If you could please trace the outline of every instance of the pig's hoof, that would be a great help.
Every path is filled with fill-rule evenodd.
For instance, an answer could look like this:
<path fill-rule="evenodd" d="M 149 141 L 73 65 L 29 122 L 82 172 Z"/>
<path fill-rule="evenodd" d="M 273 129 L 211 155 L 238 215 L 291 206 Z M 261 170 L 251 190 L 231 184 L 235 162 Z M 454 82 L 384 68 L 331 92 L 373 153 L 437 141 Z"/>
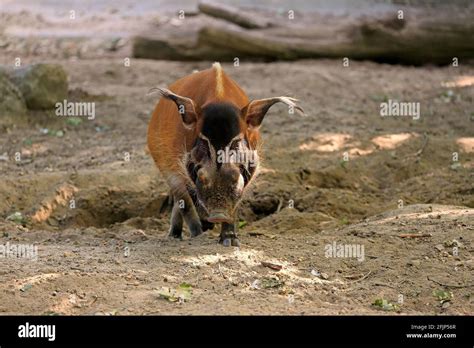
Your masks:
<path fill-rule="evenodd" d="M 221 241 L 222 245 L 226 247 L 230 247 L 232 244 L 232 239 L 230 238 L 226 238 Z"/>
<path fill-rule="evenodd" d="M 168 238 L 172 238 L 174 239 L 181 240 L 182 242 L 183 238 L 182 235 L 174 235 L 170 233 L 168 234 Z"/>
<path fill-rule="evenodd" d="M 173 238 L 179 239 L 182 240 L 182 229 L 175 228 L 171 228 L 169 232 L 168 237 Z"/>
<path fill-rule="evenodd" d="M 240 247 L 240 242 L 238 238 L 236 237 L 227 237 L 225 238 L 221 238 L 219 242 L 224 246 L 227 247 L 233 246 L 238 247 Z"/>

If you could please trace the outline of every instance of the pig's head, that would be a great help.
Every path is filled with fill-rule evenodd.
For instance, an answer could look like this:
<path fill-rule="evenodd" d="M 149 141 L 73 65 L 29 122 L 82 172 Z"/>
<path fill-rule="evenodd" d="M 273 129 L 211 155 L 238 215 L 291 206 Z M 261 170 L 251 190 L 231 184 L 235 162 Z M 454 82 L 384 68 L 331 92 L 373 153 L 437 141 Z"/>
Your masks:
<path fill-rule="evenodd" d="M 224 102 L 215 102 L 199 107 L 189 98 L 177 95 L 166 89 L 159 88 L 160 93 L 165 97 L 174 101 L 182 118 L 183 125 L 189 131 L 194 133 L 195 140 L 193 146 L 186 154 L 183 165 L 186 172 L 194 186 L 198 201 L 204 206 L 208 214 L 207 218 L 209 222 L 218 223 L 225 222 L 230 223 L 234 222 L 236 208 L 250 182 L 256 175 L 258 171 L 259 158 L 257 152 L 259 137 L 259 128 L 269 108 L 277 102 L 282 102 L 302 112 L 301 108 L 294 103 L 294 99 L 287 97 L 278 97 L 251 101 L 248 105 L 240 109 L 233 104 Z"/>
<path fill-rule="evenodd" d="M 208 221 L 217 223 L 222 222 L 233 222 L 237 205 L 250 181 L 256 173 L 258 166 L 258 154 L 249 142 L 248 136 L 240 115 L 240 110 L 231 104 L 215 103 L 207 106 L 202 109 L 201 117 L 195 143 L 188 157 L 187 165 L 188 173 L 191 179 L 195 183 L 197 192 L 200 199 L 204 204 L 209 214 Z"/>

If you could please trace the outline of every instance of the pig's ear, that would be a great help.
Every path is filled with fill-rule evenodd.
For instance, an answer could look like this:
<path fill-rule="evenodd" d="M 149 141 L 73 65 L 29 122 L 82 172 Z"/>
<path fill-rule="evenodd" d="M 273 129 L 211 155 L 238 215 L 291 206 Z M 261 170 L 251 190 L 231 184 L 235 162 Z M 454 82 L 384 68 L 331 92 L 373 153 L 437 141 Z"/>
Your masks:
<path fill-rule="evenodd" d="M 297 111 L 304 116 L 304 112 L 302 108 L 295 103 L 299 100 L 289 97 L 281 96 L 283 97 L 278 97 L 256 100 L 251 101 L 249 104 L 242 109 L 242 115 L 249 126 L 253 128 L 258 128 L 261 124 L 266 114 L 270 107 L 276 103 L 281 102 L 287 105 Z"/>
<path fill-rule="evenodd" d="M 196 123 L 197 119 L 197 115 L 196 108 L 195 104 L 192 99 L 186 97 L 180 96 L 174 93 L 168 89 L 159 87 L 155 87 L 150 90 L 147 94 L 151 94 L 155 92 L 159 92 L 161 96 L 171 100 L 177 105 L 178 111 L 182 118 L 183 124 L 188 128 L 192 128 L 195 123 Z"/>

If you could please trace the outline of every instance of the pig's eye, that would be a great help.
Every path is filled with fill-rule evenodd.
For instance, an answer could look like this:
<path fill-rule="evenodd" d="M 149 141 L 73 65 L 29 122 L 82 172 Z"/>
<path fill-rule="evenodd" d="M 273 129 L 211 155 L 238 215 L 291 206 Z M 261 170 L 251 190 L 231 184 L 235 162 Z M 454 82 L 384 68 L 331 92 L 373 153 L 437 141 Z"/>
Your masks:
<path fill-rule="evenodd" d="M 203 160 L 205 158 L 210 158 L 210 152 L 208 144 L 208 142 L 202 139 L 198 138 L 194 147 L 194 153 L 195 159 L 199 162 Z"/>
<path fill-rule="evenodd" d="M 237 150 L 239 148 L 240 140 L 241 139 L 236 139 L 238 140 L 235 140 L 231 143 L 230 148 L 230 150 Z"/>
<path fill-rule="evenodd" d="M 187 168 L 189 175 L 192 181 L 195 183 L 197 179 L 197 174 L 198 170 L 202 167 L 199 165 L 195 165 L 194 163 L 190 162 L 189 164 L 188 162 Z"/>

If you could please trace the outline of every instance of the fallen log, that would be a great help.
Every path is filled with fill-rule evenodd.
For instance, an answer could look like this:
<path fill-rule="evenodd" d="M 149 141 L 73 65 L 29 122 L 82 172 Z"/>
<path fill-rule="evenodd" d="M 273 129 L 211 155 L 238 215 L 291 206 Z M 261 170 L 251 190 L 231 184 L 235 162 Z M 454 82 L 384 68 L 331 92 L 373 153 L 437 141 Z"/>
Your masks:
<path fill-rule="evenodd" d="M 258 30 L 246 30 L 230 24 L 224 25 L 218 21 L 208 22 L 203 25 L 196 25 L 190 39 L 184 42 L 170 38 L 155 39 L 147 37 L 139 37 L 134 40 L 133 51 L 135 57 L 146 58 L 180 60 L 213 60 L 230 61 L 236 57 L 241 58 L 263 60 L 292 60 L 310 58 L 339 58 L 364 59 L 392 63 L 419 65 L 432 63 L 444 65 L 451 64 L 454 57 L 463 60 L 474 59 L 474 46 L 471 41 L 474 36 L 474 11 L 467 11 L 463 13 L 459 12 L 427 13 L 418 18 L 412 17 L 400 20 L 392 16 L 384 19 L 374 18 L 366 18 L 351 22 L 345 26 L 335 22 L 332 30 L 315 25 L 304 28 L 300 27 L 274 27 Z"/>
<path fill-rule="evenodd" d="M 293 29 L 288 28 L 284 38 L 270 35 L 270 31 L 246 31 L 227 28 L 209 27 L 202 28 L 199 33 L 199 42 L 233 51 L 238 55 L 288 60 L 307 58 L 340 58 L 345 57 L 357 59 L 366 59 L 394 63 L 401 63 L 418 65 L 430 63 L 439 64 L 451 64 L 453 57 L 464 59 L 474 59 L 474 46 L 471 39 L 474 35 L 474 13 L 469 14 L 442 16 L 441 18 L 425 17 L 398 24 L 391 18 L 384 20 L 365 20 L 344 30 L 336 35 L 334 39 L 328 38 L 311 39 L 298 37 L 296 30 L 294 37 L 290 38 Z"/>
<path fill-rule="evenodd" d="M 218 4 L 214 2 L 205 1 L 199 3 L 198 6 L 199 11 L 210 16 L 228 21 L 238 25 L 244 28 L 251 29 L 258 29 L 267 28 L 273 25 L 269 20 L 255 14 L 246 12 L 236 7 L 231 6 L 227 5 Z"/>
<path fill-rule="evenodd" d="M 422 17 L 409 19 L 403 27 L 397 28 L 390 26 L 388 21 L 383 22 L 375 21 L 364 21 L 356 31 L 356 35 L 353 39 L 354 45 L 361 45 L 359 54 L 365 57 L 392 63 L 398 62 L 418 65 L 430 63 L 439 64 L 451 64 L 454 56 L 460 59 L 474 59 L 474 47 L 472 39 L 474 35 L 474 11 L 466 12 L 447 12 L 440 15 L 432 13 Z"/>
<path fill-rule="evenodd" d="M 222 48 L 234 52 L 234 56 L 245 57 L 263 57 L 275 59 L 283 59 L 290 60 L 298 58 L 295 52 L 294 46 L 289 40 L 266 36 L 262 33 L 258 32 L 253 32 L 210 26 L 201 29 L 199 33 L 199 44 Z"/>

